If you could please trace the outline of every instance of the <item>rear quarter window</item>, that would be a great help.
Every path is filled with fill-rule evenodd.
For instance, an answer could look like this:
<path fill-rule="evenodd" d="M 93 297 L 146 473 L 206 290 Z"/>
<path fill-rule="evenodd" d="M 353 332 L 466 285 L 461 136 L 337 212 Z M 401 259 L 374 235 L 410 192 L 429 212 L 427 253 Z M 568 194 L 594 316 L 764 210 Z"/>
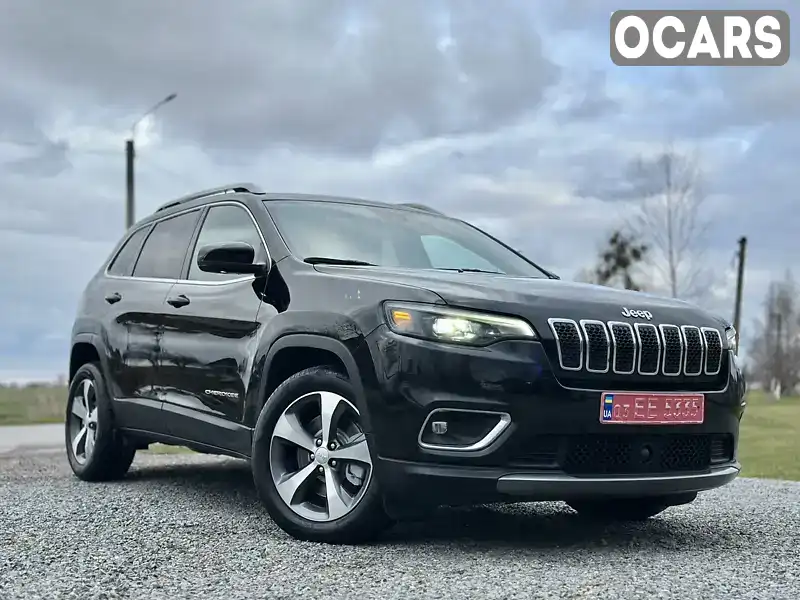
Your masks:
<path fill-rule="evenodd" d="M 118 276 L 130 276 L 133 270 L 133 267 L 138 257 L 144 240 L 149 230 L 149 227 L 142 227 L 130 235 L 111 262 L 108 268 L 108 274 Z"/>

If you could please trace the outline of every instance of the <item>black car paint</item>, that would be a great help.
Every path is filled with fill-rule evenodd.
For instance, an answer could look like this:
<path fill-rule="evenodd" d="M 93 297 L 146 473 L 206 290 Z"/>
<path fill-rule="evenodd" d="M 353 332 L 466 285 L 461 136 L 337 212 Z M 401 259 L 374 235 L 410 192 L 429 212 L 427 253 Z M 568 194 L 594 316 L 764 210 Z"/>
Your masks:
<path fill-rule="evenodd" d="M 117 425 L 144 443 L 160 441 L 190 445 L 196 449 L 246 458 L 250 456 L 253 426 L 268 395 L 280 382 L 282 358 L 313 350 L 313 358 L 342 366 L 357 390 L 356 400 L 382 487 L 400 496 L 414 478 L 431 486 L 431 494 L 444 503 L 496 498 L 498 476 L 521 470 L 508 467 L 513 456 L 523 450 L 528 437 L 539 432 L 599 433 L 605 426 L 598 419 L 600 391 L 658 390 L 646 376 L 614 379 L 602 374 L 575 378 L 553 366 L 553 337 L 547 325 L 548 316 L 621 320 L 622 307 L 651 311 L 659 322 L 725 326 L 716 317 L 686 303 L 639 293 L 543 278 L 519 278 L 496 275 L 351 266 L 309 265 L 291 255 L 268 213 L 269 197 L 233 193 L 222 198 L 192 201 L 151 215 L 133 227 L 150 226 L 155 220 L 191 209 L 234 202 L 247 208 L 257 223 L 269 251 L 269 272 L 265 277 L 245 276 L 228 283 L 187 282 L 189 250 L 180 277 L 172 281 L 110 276 L 102 268 L 86 288 L 73 330 L 72 375 L 92 347 L 98 354 L 112 397 Z M 385 300 L 437 303 L 523 317 L 535 328 L 539 341 L 504 341 L 479 349 L 413 339 L 390 332 L 381 307 Z M 513 425 L 489 448 L 470 455 L 422 449 L 416 436 L 431 408 L 454 407 L 508 411 Z M 673 380 L 665 390 L 707 392 L 706 421 L 701 425 L 666 428 L 671 432 L 729 432 L 736 437 L 743 410 L 744 380 L 728 352 L 720 376 Z M 174 307 L 167 300 L 180 295 L 190 303 Z M 648 427 L 648 433 L 657 434 L 663 427 Z M 619 434 L 631 426 L 615 426 Z"/>

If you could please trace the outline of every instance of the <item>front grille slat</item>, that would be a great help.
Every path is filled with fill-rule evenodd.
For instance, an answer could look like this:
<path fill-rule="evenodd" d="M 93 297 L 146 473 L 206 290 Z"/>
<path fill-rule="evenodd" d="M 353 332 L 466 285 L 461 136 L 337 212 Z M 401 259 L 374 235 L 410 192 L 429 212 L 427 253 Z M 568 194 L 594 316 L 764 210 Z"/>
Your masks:
<path fill-rule="evenodd" d="M 613 356 L 612 361 L 614 374 L 629 375 L 634 373 L 636 365 L 636 339 L 634 335 L 633 327 L 630 323 L 610 321 L 608 324 L 613 348 Z"/>
<path fill-rule="evenodd" d="M 580 329 L 575 321 L 570 319 L 566 319 L 550 318 L 548 322 L 556 339 L 559 361 L 562 369 L 572 371 L 580 371 L 583 366 L 583 340 Z"/>
<path fill-rule="evenodd" d="M 706 350 L 704 370 L 706 375 L 716 375 L 721 371 L 722 353 L 722 338 L 720 333 L 717 329 L 709 327 L 703 327 L 702 332 Z"/>
<path fill-rule="evenodd" d="M 580 325 L 583 332 L 586 343 L 586 370 L 595 373 L 607 373 L 609 369 L 610 353 L 610 338 L 606 326 L 602 321 L 588 320 L 581 320 Z"/>
<path fill-rule="evenodd" d="M 662 373 L 667 376 L 676 376 L 680 375 L 682 369 L 683 355 L 683 339 L 680 332 L 680 328 L 675 325 L 663 324 L 659 326 L 664 346 L 663 350 L 662 369 Z"/>
<path fill-rule="evenodd" d="M 682 326 L 681 329 L 683 334 L 685 346 L 684 369 L 684 374 L 688 376 L 698 376 L 702 374 L 704 363 L 704 346 L 700 330 L 697 326 Z"/>
<path fill-rule="evenodd" d="M 658 330 L 654 324 L 636 323 L 634 326 L 636 332 L 639 349 L 638 365 L 638 373 L 644 375 L 657 375 L 659 370 L 661 359 L 661 345 Z"/>
<path fill-rule="evenodd" d="M 722 372 L 725 348 L 720 330 L 716 328 L 685 325 L 614 321 L 604 321 L 588 319 L 549 318 L 548 323 L 552 331 L 560 369 L 567 371 L 601 374 L 683 377 L 717 376 Z M 702 385 L 702 380 L 698 379 L 698 385 Z"/>

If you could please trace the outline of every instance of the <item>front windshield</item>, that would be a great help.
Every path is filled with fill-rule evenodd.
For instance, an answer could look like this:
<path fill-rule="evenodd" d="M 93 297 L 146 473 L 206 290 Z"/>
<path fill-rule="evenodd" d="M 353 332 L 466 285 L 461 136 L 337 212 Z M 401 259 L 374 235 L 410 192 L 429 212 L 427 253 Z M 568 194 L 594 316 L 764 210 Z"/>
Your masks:
<path fill-rule="evenodd" d="M 440 269 L 488 272 L 523 277 L 546 278 L 547 274 L 487 235 L 460 221 L 420 211 L 324 201 L 267 201 L 267 207 L 290 251 L 302 259 L 313 257 L 359 261 L 379 266 L 415 269 Z"/>

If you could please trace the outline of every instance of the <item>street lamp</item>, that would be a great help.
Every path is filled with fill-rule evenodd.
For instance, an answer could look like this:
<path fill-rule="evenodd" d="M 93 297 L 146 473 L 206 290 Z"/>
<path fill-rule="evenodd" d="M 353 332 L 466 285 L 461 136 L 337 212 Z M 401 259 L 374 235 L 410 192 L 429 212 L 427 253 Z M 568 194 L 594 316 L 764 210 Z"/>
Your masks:
<path fill-rule="evenodd" d="M 129 139 L 127 139 L 125 144 L 126 166 L 126 228 L 130 228 L 134 222 L 134 176 L 135 138 L 136 130 L 141 121 L 153 113 L 159 108 L 165 104 L 169 103 L 177 97 L 177 93 L 172 93 L 167 96 L 155 104 L 138 118 L 132 125 Z"/>

